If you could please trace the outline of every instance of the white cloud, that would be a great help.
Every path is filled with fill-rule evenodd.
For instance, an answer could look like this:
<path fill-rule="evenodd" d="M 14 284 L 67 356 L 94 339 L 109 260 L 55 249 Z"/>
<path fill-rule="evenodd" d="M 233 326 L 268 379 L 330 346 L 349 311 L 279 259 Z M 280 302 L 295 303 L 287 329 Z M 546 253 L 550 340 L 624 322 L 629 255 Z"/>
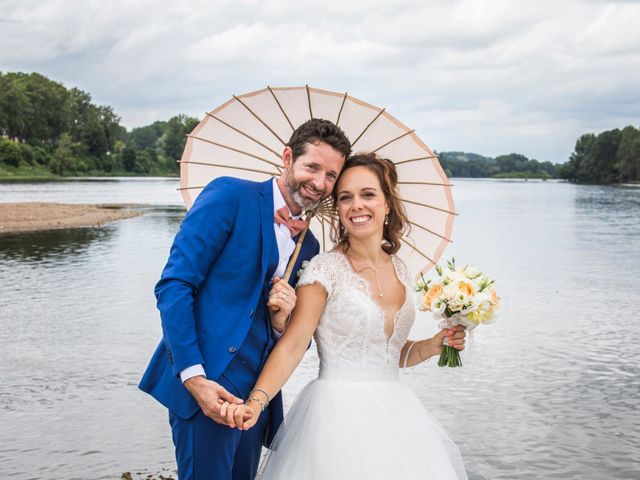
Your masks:
<path fill-rule="evenodd" d="M 61 0 L 5 0 L 0 3 L 0 69 L 4 71 L 36 71 L 92 93 L 95 101 L 112 105 L 130 128 L 182 112 L 198 116 L 231 96 L 266 86 L 307 84 L 346 92 L 382 106 L 418 131 L 428 145 L 439 150 L 462 149 L 489 155 L 515 151 L 544 160 L 565 161 L 579 134 L 638 122 L 640 71 L 640 3 L 579 0 L 561 2 L 513 0 L 399 0 L 395 2 L 355 0 L 348 2 L 273 0 L 194 0 L 183 2 L 140 0 L 106 2 Z"/>

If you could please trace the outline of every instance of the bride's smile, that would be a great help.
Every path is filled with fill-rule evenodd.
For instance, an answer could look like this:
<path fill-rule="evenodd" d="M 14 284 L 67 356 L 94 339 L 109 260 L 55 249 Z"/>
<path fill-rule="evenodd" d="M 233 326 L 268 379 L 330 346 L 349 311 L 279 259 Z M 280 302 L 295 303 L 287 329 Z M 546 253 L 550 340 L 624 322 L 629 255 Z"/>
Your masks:
<path fill-rule="evenodd" d="M 350 217 L 350 220 L 353 225 L 360 226 L 369 222 L 372 218 L 372 216 L 366 215 L 363 215 L 355 217 Z"/>

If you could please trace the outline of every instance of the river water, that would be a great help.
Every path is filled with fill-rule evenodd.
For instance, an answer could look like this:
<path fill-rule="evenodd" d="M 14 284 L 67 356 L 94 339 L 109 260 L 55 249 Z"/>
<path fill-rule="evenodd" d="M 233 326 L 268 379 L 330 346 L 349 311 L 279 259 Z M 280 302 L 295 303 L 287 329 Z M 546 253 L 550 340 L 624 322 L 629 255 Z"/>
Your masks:
<path fill-rule="evenodd" d="M 459 445 L 471 479 L 640 479 L 640 355 L 637 308 L 640 303 L 640 188 L 581 186 L 555 182 L 524 182 L 454 179 L 456 207 L 460 214 L 454 226 L 454 243 L 446 254 L 479 266 L 496 279 L 503 304 L 499 322 L 477 330 L 460 369 L 439 369 L 432 361 L 402 375 Z M 0 478 L 31 479 L 119 479 L 123 471 L 169 474 L 175 467 L 166 411 L 135 387 L 162 332 L 152 292 L 184 212 L 174 179 L 115 179 L 104 181 L 0 184 L 0 202 L 33 201 L 139 204 L 145 215 L 95 228 L 0 236 Z M 318 361 L 312 348 L 284 391 L 287 406 L 306 382 L 315 377 Z M 425 314 L 419 314 L 411 338 L 429 336 L 437 327 Z"/>

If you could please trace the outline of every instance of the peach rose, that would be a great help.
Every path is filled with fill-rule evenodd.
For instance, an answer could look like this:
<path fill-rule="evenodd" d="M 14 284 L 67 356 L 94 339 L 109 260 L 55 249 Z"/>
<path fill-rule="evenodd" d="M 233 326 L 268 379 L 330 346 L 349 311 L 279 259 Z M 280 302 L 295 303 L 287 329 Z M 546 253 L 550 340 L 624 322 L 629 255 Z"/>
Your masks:
<path fill-rule="evenodd" d="M 472 284 L 461 281 L 461 282 L 458 283 L 458 289 L 467 296 L 471 297 L 475 294 L 475 290 Z"/>
<path fill-rule="evenodd" d="M 498 308 L 500 304 L 500 300 L 495 289 L 491 288 L 490 289 L 490 293 L 491 301 L 493 305 L 494 308 Z"/>
<path fill-rule="evenodd" d="M 430 310 L 433 300 L 437 298 L 442 292 L 443 288 L 442 284 L 435 284 L 424 294 L 424 305 L 425 309 Z"/>

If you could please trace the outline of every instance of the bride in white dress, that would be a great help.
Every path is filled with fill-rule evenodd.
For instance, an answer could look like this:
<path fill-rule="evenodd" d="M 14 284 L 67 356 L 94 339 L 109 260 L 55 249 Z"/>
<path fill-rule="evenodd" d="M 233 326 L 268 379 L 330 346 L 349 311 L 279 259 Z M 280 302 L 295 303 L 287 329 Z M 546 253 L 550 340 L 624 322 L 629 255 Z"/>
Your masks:
<path fill-rule="evenodd" d="M 316 340 L 320 362 L 319 376 L 302 390 L 279 430 L 258 476 L 265 480 L 420 479 L 467 479 L 458 449 L 409 388 L 398 381 L 400 366 L 412 366 L 440 354 L 444 338 L 459 350 L 464 348 L 464 332 L 461 327 L 441 331 L 432 338 L 418 341 L 407 340 L 414 318 L 413 289 L 405 264 L 393 254 L 400 248 L 400 237 L 407 223 L 395 186 L 398 178 L 392 163 L 368 154 L 355 156 L 347 161 L 334 192 L 340 223 L 337 230 L 337 246 L 334 251 L 316 256 L 305 268 L 297 286 L 297 301 L 288 328 L 275 347 L 245 404 L 237 407 L 230 405 L 227 415 L 229 422 L 244 430 L 252 427 L 269 400 L 279 391 L 303 357 L 313 335 Z"/>

